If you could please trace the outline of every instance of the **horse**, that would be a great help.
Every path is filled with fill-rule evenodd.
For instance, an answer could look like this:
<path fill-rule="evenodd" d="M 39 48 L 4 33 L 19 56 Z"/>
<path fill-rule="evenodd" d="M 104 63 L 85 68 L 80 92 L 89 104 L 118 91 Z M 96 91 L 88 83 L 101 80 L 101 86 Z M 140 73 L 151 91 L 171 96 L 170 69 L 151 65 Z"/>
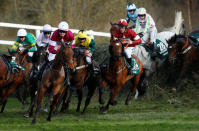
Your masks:
<path fill-rule="evenodd" d="M 193 70 L 197 67 L 191 65 L 197 65 L 197 63 L 199 63 L 198 57 L 199 57 L 198 45 L 194 45 L 196 44 L 194 43 L 198 41 L 193 40 L 192 35 L 199 34 L 199 28 L 197 28 L 197 29 L 190 33 L 188 36 L 184 35 L 176 35 L 172 37 L 172 38 L 168 40 L 169 46 L 168 50 L 169 58 L 170 63 L 171 63 L 178 68 L 180 68 L 180 73 L 178 79 L 177 77 L 176 85 L 179 85 L 181 80 L 187 76 L 188 71 Z"/>
<path fill-rule="evenodd" d="M 106 106 L 100 109 L 103 113 L 107 113 L 108 111 L 109 105 L 115 105 L 117 104 L 117 100 L 116 102 L 115 98 L 124 84 L 129 80 L 133 83 L 133 87 L 131 87 L 131 90 L 128 95 L 125 103 L 128 105 L 130 101 L 132 94 L 136 93 L 136 89 L 138 85 L 140 79 L 143 72 L 143 66 L 141 62 L 137 57 L 133 55 L 134 59 L 135 59 L 139 66 L 139 74 L 135 75 L 129 75 L 128 72 L 128 68 L 126 64 L 125 59 L 123 55 L 123 49 L 122 42 L 119 40 L 117 40 L 111 39 L 112 47 L 112 55 L 110 58 L 109 65 L 103 69 L 102 69 L 101 73 L 102 77 L 102 87 L 104 88 L 108 85 L 110 86 L 111 90 L 111 92 L 110 97 Z"/>
<path fill-rule="evenodd" d="M 23 73 L 24 73 L 24 78 L 23 85 L 25 86 L 23 90 L 22 101 L 21 99 L 22 103 L 22 109 L 24 109 L 27 103 L 28 105 L 28 102 L 26 100 L 28 96 L 29 92 L 28 90 L 32 88 L 34 88 L 35 84 L 34 80 L 31 79 L 31 78 L 33 71 L 34 67 L 33 69 L 33 63 L 31 59 L 30 61 L 30 58 L 27 53 L 22 55 L 20 54 L 20 50 L 18 47 L 18 50 L 14 52 L 11 52 L 9 48 L 8 51 L 11 56 L 15 57 L 15 61 L 16 63 L 26 69 L 25 70 Z M 17 92 L 19 92 L 18 90 Z M 21 97 L 20 95 L 19 97 Z"/>
<path fill-rule="evenodd" d="M 163 58 L 161 58 L 157 57 L 154 61 L 151 57 L 150 54 L 145 47 L 143 47 L 144 42 L 143 44 L 142 44 L 135 46 L 133 54 L 134 55 L 140 60 L 143 65 L 144 71 L 142 78 L 139 85 L 140 85 L 138 89 L 140 88 L 142 92 L 147 92 L 147 91 L 149 88 L 149 81 L 150 77 L 157 69 L 163 65 L 163 64 L 167 59 L 167 57 Z M 176 15 L 175 22 L 174 26 L 168 29 L 167 30 L 169 31 L 165 31 L 158 33 L 157 34 L 157 40 L 161 41 L 159 44 L 160 51 L 163 50 L 167 52 L 168 45 L 167 40 L 168 40 L 173 36 L 180 33 L 183 22 L 182 16 L 181 12 L 177 12 Z M 112 24 L 111 22 L 111 27 L 110 32 L 112 36 L 117 32 L 118 32 L 119 28 L 118 24 Z M 102 98 L 101 95 L 100 98 Z"/>
<path fill-rule="evenodd" d="M 61 111 L 62 112 L 67 109 L 69 108 L 69 106 L 71 99 L 72 93 L 74 89 L 72 89 L 73 88 L 75 88 L 77 90 L 78 98 L 78 103 L 76 111 L 77 113 L 78 111 L 79 113 L 81 104 L 83 92 L 83 87 L 86 86 L 88 87 L 88 92 L 87 97 L 85 103 L 84 110 L 83 108 L 82 114 L 84 114 L 88 106 L 93 95 L 98 84 L 98 81 L 100 77 L 100 75 L 98 75 L 95 77 L 92 76 L 91 72 L 89 72 L 88 67 L 87 69 L 88 65 L 85 61 L 84 51 L 88 49 L 83 47 L 82 47 L 78 47 L 74 49 L 75 54 L 76 58 L 77 64 L 75 68 L 75 72 L 71 73 L 71 79 L 70 79 L 72 88 L 71 87 L 70 89 L 70 93 L 66 103 L 65 104 L 66 95 L 67 91 L 63 97 L 63 102 L 62 106 Z M 97 65 L 94 60 L 95 65 L 97 66 Z"/>
<path fill-rule="evenodd" d="M 66 89 L 67 88 L 64 84 L 65 77 L 64 68 L 70 69 L 74 69 L 76 63 L 74 62 L 73 57 L 73 50 L 71 49 L 69 44 L 66 44 L 61 42 L 61 46 L 58 53 L 56 55 L 55 59 L 52 63 L 49 68 L 46 68 L 42 76 L 41 86 L 38 91 L 37 94 L 37 101 L 36 99 L 37 105 L 36 112 L 32 121 L 32 124 L 35 124 L 40 111 L 42 102 L 45 95 L 47 91 L 50 92 L 51 95 L 50 100 L 52 100 L 50 107 L 50 111 L 47 120 L 50 121 L 51 119 L 52 112 L 58 101 L 60 97 Z M 29 116 L 32 116 L 34 106 L 32 106 L 31 110 L 30 108 Z M 54 99 L 51 99 L 52 98 Z"/>
<path fill-rule="evenodd" d="M 1 55 L 0 58 L 0 67 L 1 65 L 0 72 L 0 98 L 1 98 L 0 102 L 2 105 L 1 111 L 0 113 L 3 113 L 5 106 L 7 102 L 8 97 L 14 90 L 15 89 L 21 85 L 24 79 L 24 75 L 22 70 L 17 71 L 19 72 L 14 73 L 9 70 L 11 70 L 9 66 L 8 68 L 8 64 L 11 60 L 12 59 L 11 56 L 3 55 Z"/>

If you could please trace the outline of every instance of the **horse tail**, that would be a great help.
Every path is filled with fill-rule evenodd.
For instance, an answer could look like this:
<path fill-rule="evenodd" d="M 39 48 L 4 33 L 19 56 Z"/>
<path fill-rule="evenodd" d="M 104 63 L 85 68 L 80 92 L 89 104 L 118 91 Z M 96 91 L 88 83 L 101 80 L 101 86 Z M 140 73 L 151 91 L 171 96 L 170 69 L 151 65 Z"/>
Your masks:
<path fill-rule="evenodd" d="M 174 26 L 168 29 L 170 31 L 178 35 L 179 34 L 183 32 L 182 26 L 183 28 L 183 22 L 184 20 L 182 16 L 182 12 L 180 11 L 179 11 L 175 13 L 175 21 Z"/>

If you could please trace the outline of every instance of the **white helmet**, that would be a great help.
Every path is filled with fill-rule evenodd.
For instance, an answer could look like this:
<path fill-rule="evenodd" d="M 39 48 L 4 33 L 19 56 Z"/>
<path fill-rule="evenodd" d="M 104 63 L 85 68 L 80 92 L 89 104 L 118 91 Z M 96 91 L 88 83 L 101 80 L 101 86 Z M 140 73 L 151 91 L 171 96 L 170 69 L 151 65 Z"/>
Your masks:
<path fill-rule="evenodd" d="M 131 3 L 129 3 L 126 8 L 127 11 L 132 10 L 136 10 L 136 8 L 135 4 Z"/>
<path fill-rule="evenodd" d="M 27 34 L 26 30 L 24 29 L 19 29 L 17 33 L 18 38 L 19 37 L 22 36 L 26 36 Z"/>
<path fill-rule="evenodd" d="M 64 21 L 63 21 L 59 23 L 58 28 L 59 30 L 68 31 L 69 27 L 68 23 Z"/>
<path fill-rule="evenodd" d="M 138 15 L 145 15 L 146 13 L 146 9 L 144 8 L 139 8 L 138 13 Z"/>
<path fill-rule="evenodd" d="M 52 30 L 52 29 L 51 25 L 47 24 L 46 23 L 43 27 L 43 32 L 51 32 Z"/>

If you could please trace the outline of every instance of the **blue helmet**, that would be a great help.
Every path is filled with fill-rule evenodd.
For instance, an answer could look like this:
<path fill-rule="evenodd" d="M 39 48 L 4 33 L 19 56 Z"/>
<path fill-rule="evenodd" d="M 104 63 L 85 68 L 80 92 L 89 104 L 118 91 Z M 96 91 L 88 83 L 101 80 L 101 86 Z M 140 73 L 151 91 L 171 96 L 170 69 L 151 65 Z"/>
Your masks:
<path fill-rule="evenodd" d="M 135 4 L 131 3 L 129 3 L 126 8 L 127 11 L 132 10 L 136 10 L 136 8 Z"/>

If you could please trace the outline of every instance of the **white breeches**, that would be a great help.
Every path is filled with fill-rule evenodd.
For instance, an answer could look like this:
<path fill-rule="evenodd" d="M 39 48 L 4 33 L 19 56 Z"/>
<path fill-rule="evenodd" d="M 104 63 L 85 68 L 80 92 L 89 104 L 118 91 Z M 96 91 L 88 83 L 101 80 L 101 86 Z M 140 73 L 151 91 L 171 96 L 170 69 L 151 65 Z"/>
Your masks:
<path fill-rule="evenodd" d="M 88 64 L 92 64 L 92 59 L 91 61 L 92 54 L 90 53 L 86 55 L 86 61 Z"/>
<path fill-rule="evenodd" d="M 150 42 L 154 43 L 153 42 L 155 43 L 156 41 L 157 31 L 156 27 L 152 27 L 154 28 L 150 28 L 147 33 L 145 33 L 143 37 L 140 39 L 142 39 L 142 43 L 146 43 L 146 42 L 150 37 Z"/>
<path fill-rule="evenodd" d="M 136 47 L 127 47 L 124 51 L 127 57 L 127 58 L 131 58 L 132 53 L 133 55 L 134 49 Z"/>
<path fill-rule="evenodd" d="M 49 53 L 48 60 L 51 61 L 55 59 L 56 54 Z"/>

